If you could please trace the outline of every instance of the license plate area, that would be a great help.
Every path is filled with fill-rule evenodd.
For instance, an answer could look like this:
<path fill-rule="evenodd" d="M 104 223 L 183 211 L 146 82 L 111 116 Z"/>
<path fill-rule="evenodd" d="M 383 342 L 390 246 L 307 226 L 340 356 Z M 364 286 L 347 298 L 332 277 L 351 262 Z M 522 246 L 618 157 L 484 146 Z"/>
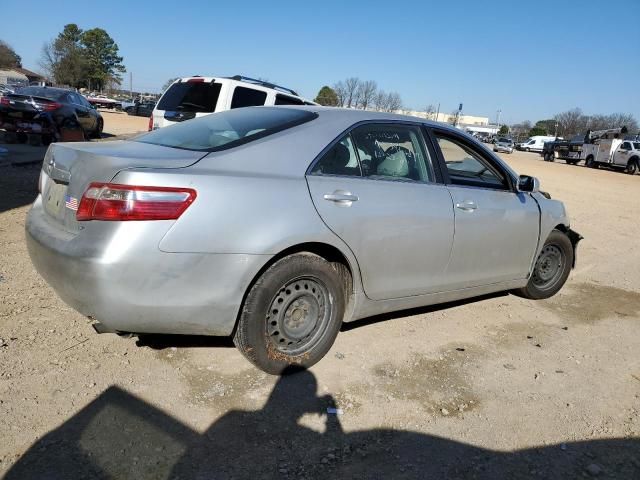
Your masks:
<path fill-rule="evenodd" d="M 65 202 L 65 196 L 67 189 L 67 184 L 57 183 L 53 180 L 49 179 L 45 187 L 44 196 L 44 201 L 45 211 L 55 218 L 59 219 L 64 216 Z"/>

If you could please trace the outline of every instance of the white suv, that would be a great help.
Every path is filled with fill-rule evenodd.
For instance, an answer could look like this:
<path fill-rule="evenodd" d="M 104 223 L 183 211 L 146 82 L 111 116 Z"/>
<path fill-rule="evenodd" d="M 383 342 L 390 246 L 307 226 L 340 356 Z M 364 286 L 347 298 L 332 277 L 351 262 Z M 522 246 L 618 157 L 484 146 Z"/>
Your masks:
<path fill-rule="evenodd" d="M 153 130 L 186 120 L 226 110 L 250 106 L 273 105 L 315 105 L 315 103 L 302 98 L 293 90 L 267 82 L 237 75 L 233 77 L 203 77 L 199 76 L 187 77 L 176 80 L 164 93 L 156 105 L 149 121 L 149 130 Z"/>

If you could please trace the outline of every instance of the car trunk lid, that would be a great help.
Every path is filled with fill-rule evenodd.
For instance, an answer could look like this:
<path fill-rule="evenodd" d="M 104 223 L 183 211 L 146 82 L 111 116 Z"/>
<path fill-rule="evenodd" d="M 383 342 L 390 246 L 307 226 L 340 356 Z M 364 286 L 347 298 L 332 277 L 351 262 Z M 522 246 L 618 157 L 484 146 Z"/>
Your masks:
<path fill-rule="evenodd" d="M 49 219 L 70 233 L 78 233 L 81 222 L 76 221 L 76 212 L 83 194 L 91 182 L 110 182 L 121 170 L 133 168 L 173 169 L 191 166 L 205 156 L 207 152 L 201 152 L 170 148 L 138 142 L 126 141 L 109 141 L 102 142 L 64 143 L 52 144 L 46 154 L 43 165 L 43 175 L 41 187 L 43 205 Z"/>

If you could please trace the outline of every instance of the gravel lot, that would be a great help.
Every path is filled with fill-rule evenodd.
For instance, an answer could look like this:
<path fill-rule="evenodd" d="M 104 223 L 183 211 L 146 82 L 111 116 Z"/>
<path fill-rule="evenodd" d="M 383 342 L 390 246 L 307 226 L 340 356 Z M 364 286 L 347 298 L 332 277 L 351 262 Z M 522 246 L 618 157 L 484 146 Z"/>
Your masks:
<path fill-rule="evenodd" d="M 131 338 L 95 334 L 88 320 L 64 305 L 33 269 L 25 249 L 23 226 L 29 203 L 35 198 L 38 168 L 0 168 L 0 475 L 10 479 L 39 478 L 487 478 L 640 478 L 640 249 L 639 176 L 542 161 L 538 155 L 517 152 L 504 158 L 518 171 L 540 177 L 543 189 L 565 202 L 572 219 L 572 227 L 586 237 L 579 249 L 578 265 L 562 292 L 551 300 L 535 302 L 505 295 L 368 319 L 344 326 L 330 354 L 310 371 L 279 379 L 261 373 L 244 360 L 228 339 L 166 336 Z M 146 130 L 147 119 L 111 113 L 105 115 L 105 132 L 117 134 Z M 327 414 L 327 407 L 339 407 L 341 415 Z"/>

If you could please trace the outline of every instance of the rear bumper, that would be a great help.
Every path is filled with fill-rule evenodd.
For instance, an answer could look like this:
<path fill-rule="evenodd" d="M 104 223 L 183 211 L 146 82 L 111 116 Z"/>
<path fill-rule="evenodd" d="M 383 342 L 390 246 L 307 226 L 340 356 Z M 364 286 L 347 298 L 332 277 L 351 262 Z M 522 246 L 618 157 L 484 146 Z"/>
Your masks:
<path fill-rule="evenodd" d="M 77 234 L 67 233 L 50 222 L 38 197 L 28 216 L 26 230 L 28 251 L 35 268 L 63 300 L 74 309 L 101 322 L 107 330 L 126 332 L 219 335 L 228 335 L 232 333 L 245 291 L 253 278 L 271 256 L 265 255 L 183 253 L 166 253 L 159 250 L 157 232 L 139 235 L 144 222 L 121 222 L 114 234 L 102 236 L 81 231 Z M 154 222 L 154 229 L 161 222 Z"/>

